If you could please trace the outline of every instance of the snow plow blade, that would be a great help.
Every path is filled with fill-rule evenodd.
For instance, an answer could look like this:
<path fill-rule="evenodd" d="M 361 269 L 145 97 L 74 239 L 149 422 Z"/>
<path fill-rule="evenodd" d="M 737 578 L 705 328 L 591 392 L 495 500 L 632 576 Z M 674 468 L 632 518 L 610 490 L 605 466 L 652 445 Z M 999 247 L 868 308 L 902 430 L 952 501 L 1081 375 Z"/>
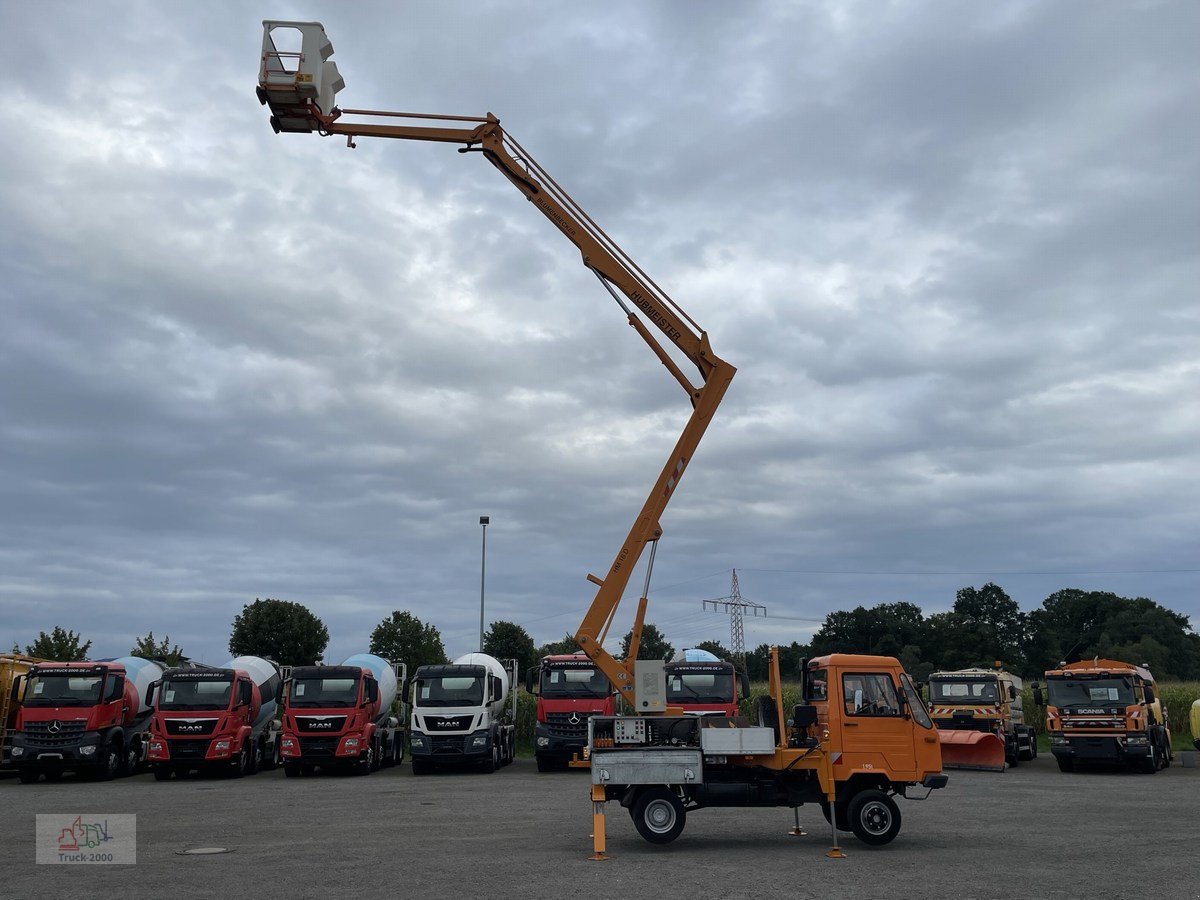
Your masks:
<path fill-rule="evenodd" d="M 943 768 L 977 770 L 1002 772 L 1005 768 L 1005 744 L 997 735 L 985 732 L 966 730 L 938 730 Z"/>

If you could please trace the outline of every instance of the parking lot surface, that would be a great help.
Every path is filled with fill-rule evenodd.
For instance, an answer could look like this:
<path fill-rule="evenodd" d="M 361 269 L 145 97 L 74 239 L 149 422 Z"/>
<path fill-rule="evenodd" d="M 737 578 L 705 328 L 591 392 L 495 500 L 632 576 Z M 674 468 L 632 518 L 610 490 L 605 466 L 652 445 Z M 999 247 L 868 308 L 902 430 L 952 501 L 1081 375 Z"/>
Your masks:
<path fill-rule="evenodd" d="M 287 780 L 279 770 L 237 780 L 208 777 L 158 783 L 146 774 L 102 784 L 65 778 L 57 784 L 20 785 L 11 777 L 0 781 L 0 897 L 84 897 L 478 897 L 831 898 L 1200 898 L 1200 769 L 1172 768 L 1152 776 L 1106 771 L 1062 774 L 1048 757 L 1000 774 L 953 771 L 949 786 L 923 802 L 900 800 L 903 829 L 893 844 L 870 849 L 848 834 L 841 837 L 846 859 L 828 859 L 829 830 L 817 806 L 800 809 L 804 838 L 787 835 L 794 821 L 790 810 L 707 809 L 690 813 L 682 837 L 662 848 L 643 842 L 620 805 L 608 803 L 608 862 L 591 862 L 589 776 L 579 771 L 539 775 L 529 758 L 491 775 L 463 772 L 414 777 L 408 765 L 362 777 L 331 774 Z M 135 866 L 35 865 L 34 816 L 39 813 L 137 816 L 137 862 Z M 227 848 L 231 853 L 197 856 L 179 855 L 189 848 Z"/>

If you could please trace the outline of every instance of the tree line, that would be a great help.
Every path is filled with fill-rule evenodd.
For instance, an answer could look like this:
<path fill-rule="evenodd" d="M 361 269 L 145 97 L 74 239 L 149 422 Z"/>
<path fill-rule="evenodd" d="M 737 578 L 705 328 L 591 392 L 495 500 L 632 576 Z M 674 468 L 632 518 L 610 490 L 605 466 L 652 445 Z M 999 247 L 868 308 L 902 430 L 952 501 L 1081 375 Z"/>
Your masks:
<path fill-rule="evenodd" d="M 795 673 L 802 658 L 838 652 L 895 656 L 917 680 L 924 680 L 931 671 L 993 665 L 997 661 L 1018 674 L 1036 677 L 1061 662 L 1101 656 L 1148 664 L 1160 679 L 1200 679 L 1200 636 L 1190 630 L 1188 618 L 1145 598 L 1124 598 L 1108 592 L 1063 589 L 1047 597 L 1039 608 L 1025 614 L 1000 586 L 990 582 L 980 587 L 959 588 L 951 610 L 926 616 L 918 606 L 904 601 L 830 612 L 808 645 L 796 642 L 780 647 L 782 672 Z M 328 645 L 329 631 L 320 619 L 300 603 L 268 598 L 246 604 L 233 621 L 228 647 L 231 654 L 267 657 L 282 665 L 310 665 L 321 661 Z M 439 629 L 405 610 L 395 610 L 372 630 L 368 651 L 393 661 L 404 661 L 410 668 L 449 661 Z M 509 621 L 494 621 L 485 634 L 482 651 L 498 658 L 516 658 L 522 671 L 537 664 L 541 656 L 579 651 L 572 635 L 538 646 L 524 627 Z M 28 654 L 57 661 L 84 661 L 92 643 L 57 626 L 25 647 Z M 187 656 L 167 637 L 157 641 L 152 632 L 135 640 L 130 654 L 177 664 Z M 638 654 L 641 659 L 668 659 L 676 652 L 657 625 L 645 623 Z M 766 680 L 770 644 L 763 644 L 746 654 L 745 667 L 751 680 Z M 731 661 L 734 655 L 716 640 L 691 645 Z M 620 656 L 628 656 L 632 632 L 623 637 Z"/>

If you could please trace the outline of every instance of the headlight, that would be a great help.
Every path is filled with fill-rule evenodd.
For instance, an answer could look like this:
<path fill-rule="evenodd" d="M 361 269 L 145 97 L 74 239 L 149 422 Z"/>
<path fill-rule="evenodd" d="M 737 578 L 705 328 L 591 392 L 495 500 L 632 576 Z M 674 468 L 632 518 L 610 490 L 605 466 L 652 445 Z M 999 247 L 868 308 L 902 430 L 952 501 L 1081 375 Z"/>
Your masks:
<path fill-rule="evenodd" d="M 87 746 L 83 746 L 79 748 L 80 754 L 84 756 L 90 756 L 94 755 L 97 749 L 95 745 L 89 745 Z"/>
<path fill-rule="evenodd" d="M 548 737 L 543 736 L 539 736 L 536 740 L 537 746 L 542 747 L 548 746 L 550 742 Z"/>
<path fill-rule="evenodd" d="M 23 756 L 24 752 L 24 748 L 20 747 L 13 747 L 11 750 L 12 757 L 18 757 Z"/>
<path fill-rule="evenodd" d="M 220 741 L 217 741 L 215 747 L 216 751 L 227 751 L 230 749 L 231 743 L 229 740 L 224 740 Z"/>
<path fill-rule="evenodd" d="M 286 749 L 290 750 L 295 749 L 295 741 L 291 738 L 284 738 L 281 742 L 281 749 Z"/>
<path fill-rule="evenodd" d="M 156 740 L 150 742 L 149 746 L 150 752 L 162 752 L 165 748 L 163 742 Z"/>
<path fill-rule="evenodd" d="M 488 737 L 487 732 L 473 735 L 471 744 L 472 748 L 478 748 L 485 747 L 487 743 Z"/>
<path fill-rule="evenodd" d="M 1063 745 L 1067 743 L 1067 739 L 1060 735 L 1049 735 L 1049 741 L 1051 745 Z"/>
<path fill-rule="evenodd" d="M 1136 744 L 1140 745 L 1148 743 L 1148 738 L 1143 735 L 1141 736 L 1131 736 L 1127 738 L 1127 743 L 1132 744 Z"/>
<path fill-rule="evenodd" d="M 413 734 L 411 737 L 411 745 L 416 748 L 424 748 L 426 743 L 426 739 L 424 735 Z"/>
<path fill-rule="evenodd" d="M 358 747 L 360 742 L 358 738 L 347 738 L 344 744 L 345 748 L 350 749 Z"/>

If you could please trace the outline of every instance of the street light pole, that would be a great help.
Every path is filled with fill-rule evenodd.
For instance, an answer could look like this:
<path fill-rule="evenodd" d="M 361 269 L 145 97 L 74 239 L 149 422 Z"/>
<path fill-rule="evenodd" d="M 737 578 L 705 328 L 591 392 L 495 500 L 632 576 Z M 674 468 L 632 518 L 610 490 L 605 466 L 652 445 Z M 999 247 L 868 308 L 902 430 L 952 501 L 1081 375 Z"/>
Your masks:
<path fill-rule="evenodd" d="M 480 652 L 483 652 L 484 638 L 484 609 L 486 562 L 486 529 L 490 522 L 490 516 L 480 516 L 479 521 L 482 531 L 481 560 L 480 601 L 480 615 L 479 644 Z"/>

